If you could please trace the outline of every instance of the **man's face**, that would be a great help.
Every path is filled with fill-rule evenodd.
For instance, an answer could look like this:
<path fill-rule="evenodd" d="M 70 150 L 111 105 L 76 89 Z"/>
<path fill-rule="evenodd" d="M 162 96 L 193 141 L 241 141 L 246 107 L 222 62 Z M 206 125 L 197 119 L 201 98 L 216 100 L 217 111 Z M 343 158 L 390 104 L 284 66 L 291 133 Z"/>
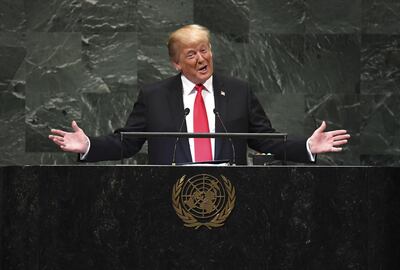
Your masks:
<path fill-rule="evenodd" d="M 183 75 L 191 81 L 196 84 L 201 84 L 205 82 L 213 73 L 213 63 L 212 54 L 209 42 L 204 41 L 200 42 L 187 45 L 180 44 L 178 54 L 178 59 L 173 63 L 175 67 L 181 71 Z"/>

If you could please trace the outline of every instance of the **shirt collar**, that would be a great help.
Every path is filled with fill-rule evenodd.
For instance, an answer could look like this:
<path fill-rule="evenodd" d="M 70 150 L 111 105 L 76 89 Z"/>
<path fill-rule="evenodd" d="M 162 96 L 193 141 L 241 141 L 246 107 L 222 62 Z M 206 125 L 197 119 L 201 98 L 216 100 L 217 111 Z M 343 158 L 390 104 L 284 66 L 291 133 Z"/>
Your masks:
<path fill-rule="evenodd" d="M 182 74 L 181 73 L 181 77 L 183 89 L 183 93 L 184 95 L 188 95 L 192 93 L 196 84 L 195 84 L 188 79 Z M 203 85 L 208 92 L 212 93 L 213 91 L 213 76 L 211 76 L 208 80 L 203 83 Z"/>

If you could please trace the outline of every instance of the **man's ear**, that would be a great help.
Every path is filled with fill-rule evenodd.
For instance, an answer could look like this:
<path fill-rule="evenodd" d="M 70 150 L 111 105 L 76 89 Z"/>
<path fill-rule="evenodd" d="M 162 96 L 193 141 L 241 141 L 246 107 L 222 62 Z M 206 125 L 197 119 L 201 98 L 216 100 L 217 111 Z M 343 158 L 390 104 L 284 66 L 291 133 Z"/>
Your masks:
<path fill-rule="evenodd" d="M 181 71 L 181 67 L 177 61 L 176 63 L 173 59 L 171 62 L 173 66 L 177 71 Z"/>

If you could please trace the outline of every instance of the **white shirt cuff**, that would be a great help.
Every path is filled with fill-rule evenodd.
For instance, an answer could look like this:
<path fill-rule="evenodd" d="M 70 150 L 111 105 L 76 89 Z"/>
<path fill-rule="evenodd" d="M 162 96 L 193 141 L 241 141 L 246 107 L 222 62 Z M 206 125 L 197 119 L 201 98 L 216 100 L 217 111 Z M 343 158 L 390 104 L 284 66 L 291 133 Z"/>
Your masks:
<path fill-rule="evenodd" d="M 82 154 L 80 154 L 80 160 L 85 160 L 88 153 L 90 149 L 91 143 L 90 145 L 90 140 L 86 135 L 87 144 L 88 144 L 86 152 Z"/>
<path fill-rule="evenodd" d="M 311 152 L 309 144 L 310 137 L 306 142 L 306 147 L 309 157 L 309 158 L 311 162 L 315 162 L 316 155 L 312 153 Z"/>

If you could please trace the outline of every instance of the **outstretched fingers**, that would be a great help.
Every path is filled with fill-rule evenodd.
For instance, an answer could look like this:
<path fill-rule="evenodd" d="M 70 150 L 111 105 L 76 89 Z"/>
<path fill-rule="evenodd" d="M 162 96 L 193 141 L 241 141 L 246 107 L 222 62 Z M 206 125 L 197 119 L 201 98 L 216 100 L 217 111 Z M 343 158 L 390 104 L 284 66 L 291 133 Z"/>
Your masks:
<path fill-rule="evenodd" d="M 334 131 L 325 132 L 329 135 L 333 137 L 342 135 L 346 135 L 347 134 L 348 136 L 347 131 L 348 130 L 332 130 Z"/>
<path fill-rule="evenodd" d="M 340 147 L 332 147 L 331 150 L 331 152 L 338 152 L 342 151 L 342 148 Z"/>
<path fill-rule="evenodd" d="M 51 129 L 51 133 L 56 134 L 54 135 L 59 135 L 59 136 L 63 137 L 68 133 L 62 130 L 56 129 Z"/>
<path fill-rule="evenodd" d="M 345 134 L 343 135 L 338 135 L 333 137 L 333 138 L 335 141 L 346 140 L 350 138 L 350 135 L 349 134 Z"/>
<path fill-rule="evenodd" d="M 333 146 L 338 146 L 346 144 L 348 141 L 346 140 L 338 140 L 340 141 L 335 141 L 333 142 Z"/>
<path fill-rule="evenodd" d="M 49 137 L 51 140 L 62 148 L 66 147 L 65 146 L 65 143 L 63 138 L 62 137 L 54 136 L 50 135 Z"/>

